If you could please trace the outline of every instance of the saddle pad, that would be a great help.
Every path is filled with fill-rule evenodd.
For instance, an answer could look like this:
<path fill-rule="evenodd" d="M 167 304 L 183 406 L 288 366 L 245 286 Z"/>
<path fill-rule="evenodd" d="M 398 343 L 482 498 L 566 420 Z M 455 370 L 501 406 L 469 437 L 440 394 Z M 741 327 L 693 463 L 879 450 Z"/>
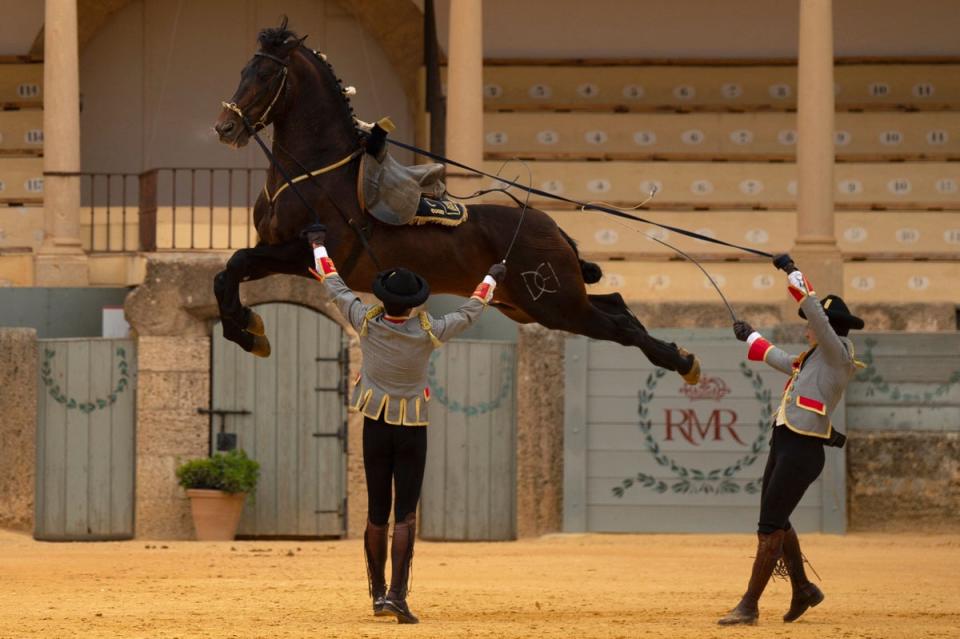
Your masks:
<path fill-rule="evenodd" d="M 410 224 L 419 225 L 430 223 L 434 223 L 449 226 L 458 226 L 467 220 L 468 216 L 467 205 L 444 200 L 438 200 L 421 196 L 415 217 Z"/>

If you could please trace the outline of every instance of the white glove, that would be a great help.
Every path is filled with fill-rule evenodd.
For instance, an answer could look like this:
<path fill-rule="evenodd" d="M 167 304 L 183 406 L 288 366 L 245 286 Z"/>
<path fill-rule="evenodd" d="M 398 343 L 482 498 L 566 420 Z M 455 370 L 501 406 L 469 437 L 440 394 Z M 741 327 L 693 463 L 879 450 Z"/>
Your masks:
<path fill-rule="evenodd" d="M 799 270 L 791 272 L 788 276 L 788 281 L 790 285 L 806 293 L 810 292 L 806 288 L 806 282 L 802 273 Z"/>

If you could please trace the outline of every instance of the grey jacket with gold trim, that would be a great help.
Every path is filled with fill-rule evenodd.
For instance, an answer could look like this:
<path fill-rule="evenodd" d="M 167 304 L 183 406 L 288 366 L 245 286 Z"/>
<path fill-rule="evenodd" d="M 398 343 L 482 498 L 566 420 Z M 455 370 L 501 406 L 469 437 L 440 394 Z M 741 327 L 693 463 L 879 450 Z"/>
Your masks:
<path fill-rule="evenodd" d="M 752 334 L 748 340 L 750 346 L 747 359 L 764 362 L 773 368 L 791 376 L 784 391 L 776 418 L 776 425 L 782 425 L 797 433 L 827 440 L 831 439 L 833 431 L 830 415 L 841 399 L 846 387 L 862 364 L 854 359 L 854 345 L 847 337 L 838 336 L 831 326 L 817 296 L 807 282 L 807 292 L 790 286 L 790 292 L 799 300 L 810 327 L 818 340 L 815 347 L 797 356 L 792 355 L 772 344 L 757 333 Z"/>
<path fill-rule="evenodd" d="M 356 380 L 350 403 L 350 409 L 374 420 L 382 416 L 389 425 L 424 426 L 429 424 L 428 407 L 430 396 L 427 378 L 429 359 L 435 349 L 464 331 L 479 318 L 486 305 L 480 297 L 473 296 L 455 311 L 437 319 L 423 311 L 399 323 L 386 319 L 382 305 L 365 305 L 335 272 L 322 279 L 327 291 L 342 314 L 359 334 L 363 361 L 360 374 Z"/>

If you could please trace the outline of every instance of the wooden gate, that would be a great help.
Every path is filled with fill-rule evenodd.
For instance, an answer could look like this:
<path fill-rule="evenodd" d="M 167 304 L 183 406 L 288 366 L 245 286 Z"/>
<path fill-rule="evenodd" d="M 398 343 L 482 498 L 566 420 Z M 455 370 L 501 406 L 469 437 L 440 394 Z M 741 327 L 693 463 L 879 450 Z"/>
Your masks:
<path fill-rule="evenodd" d="M 449 343 L 434 353 L 430 366 L 429 382 L 432 390 L 427 460 L 421 503 L 420 533 L 423 538 L 449 540 L 507 540 L 516 538 L 516 469 L 515 344 L 503 342 L 458 340 Z"/>
<path fill-rule="evenodd" d="M 657 331 L 657 336 L 686 346 L 701 358 L 704 374 L 698 387 L 686 386 L 677 374 L 653 367 L 638 349 L 576 337 L 567 340 L 564 449 L 564 530 L 608 532 L 747 532 L 755 529 L 759 508 L 760 481 L 769 449 L 772 422 L 787 376 L 761 363 L 746 361 L 746 347 L 726 331 L 674 331 Z M 827 461 L 822 475 L 808 491 L 790 520 L 804 531 L 844 532 L 846 519 L 845 460 L 843 449 L 825 448 Z M 843 430 L 844 414 L 842 403 L 832 416 L 834 424 Z M 781 345 L 790 352 L 800 353 L 804 346 Z"/>
<path fill-rule="evenodd" d="M 336 322 L 313 310 L 289 304 L 269 304 L 255 307 L 264 320 L 273 351 L 269 359 L 254 357 L 222 338 L 222 327 L 217 323 L 212 340 L 213 348 L 211 426 L 215 431 L 236 434 L 236 445 L 261 464 L 260 480 L 253 501 L 248 499 L 238 533 L 245 536 L 342 536 L 346 530 L 346 402 L 345 393 L 348 358 L 343 330 Z"/>
<path fill-rule="evenodd" d="M 39 370 L 35 537 L 42 540 L 104 540 L 133 538 L 134 528 L 136 352 L 133 339 L 57 339 L 39 341 Z"/>

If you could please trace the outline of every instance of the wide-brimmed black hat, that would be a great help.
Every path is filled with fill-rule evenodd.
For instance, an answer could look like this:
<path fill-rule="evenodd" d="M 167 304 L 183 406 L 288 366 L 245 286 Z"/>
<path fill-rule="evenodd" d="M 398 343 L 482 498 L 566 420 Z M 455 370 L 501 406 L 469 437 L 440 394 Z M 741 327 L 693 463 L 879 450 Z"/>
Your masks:
<path fill-rule="evenodd" d="M 386 304 L 401 306 L 405 308 L 412 308 L 423 304 L 429 296 L 431 290 L 426 280 L 414 272 L 404 268 L 396 268 L 383 271 L 376 276 L 372 286 L 373 292 L 380 300 Z"/>
<path fill-rule="evenodd" d="M 864 321 L 850 313 L 849 309 L 843 300 L 838 296 L 831 294 L 822 299 L 820 303 L 829 319 L 831 323 L 837 325 L 856 330 L 863 329 L 865 325 Z M 805 314 L 801 307 L 798 314 L 801 318 L 806 319 Z"/>

